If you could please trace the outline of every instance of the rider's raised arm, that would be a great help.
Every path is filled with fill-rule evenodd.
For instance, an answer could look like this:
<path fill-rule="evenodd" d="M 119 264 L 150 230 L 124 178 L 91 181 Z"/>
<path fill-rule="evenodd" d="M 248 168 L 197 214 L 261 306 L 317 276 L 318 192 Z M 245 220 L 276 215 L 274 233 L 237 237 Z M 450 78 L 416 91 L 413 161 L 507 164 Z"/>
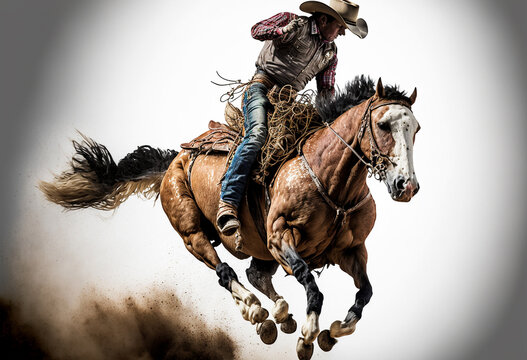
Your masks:
<path fill-rule="evenodd" d="M 261 41 L 270 40 L 280 37 L 284 34 L 284 27 L 290 24 L 291 21 L 298 18 L 298 15 L 288 12 L 281 12 L 267 19 L 261 21 L 255 24 L 251 29 L 251 34 L 253 38 Z"/>

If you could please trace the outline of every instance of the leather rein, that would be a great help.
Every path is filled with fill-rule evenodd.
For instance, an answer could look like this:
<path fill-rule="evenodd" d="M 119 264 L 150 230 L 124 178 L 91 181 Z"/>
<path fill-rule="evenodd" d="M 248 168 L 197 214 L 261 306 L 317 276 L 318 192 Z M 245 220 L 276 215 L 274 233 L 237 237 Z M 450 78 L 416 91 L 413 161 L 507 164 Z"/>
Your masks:
<path fill-rule="evenodd" d="M 398 105 L 407 106 L 406 104 L 396 101 L 378 104 L 374 107 L 374 103 L 377 99 L 373 96 L 369 101 L 368 105 L 362 117 L 359 130 L 352 143 L 360 143 L 365 133 L 368 132 L 370 143 L 370 150 L 373 158 L 364 160 L 364 158 L 333 129 L 329 123 L 324 121 L 324 125 L 348 148 L 352 151 L 355 156 L 365 165 L 368 170 L 369 177 L 374 176 L 378 181 L 386 179 L 386 163 L 395 164 L 389 157 L 381 152 L 377 143 L 373 135 L 372 126 L 372 111 L 381 107 L 391 105 Z M 344 224 L 347 216 L 364 205 L 371 196 L 370 191 L 356 204 L 347 208 L 337 204 L 330 198 L 325 188 L 309 164 L 300 147 L 300 157 L 305 168 L 309 174 L 321 195 L 328 205 L 336 211 L 336 216 L 334 222 L 338 224 L 342 219 Z"/>

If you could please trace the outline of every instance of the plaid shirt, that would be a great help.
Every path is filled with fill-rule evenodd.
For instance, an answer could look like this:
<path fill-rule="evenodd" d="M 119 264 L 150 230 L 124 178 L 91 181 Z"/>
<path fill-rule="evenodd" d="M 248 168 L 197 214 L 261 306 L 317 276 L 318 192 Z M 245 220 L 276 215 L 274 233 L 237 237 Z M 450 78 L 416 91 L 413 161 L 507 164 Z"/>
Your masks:
<path fill-rule="evenodd" d="M 282 27 L 286 26 L 291 20 L 298 18 L 298 15 L 287 12 L 283 12 L 256 23 L 251 29 L 251 34 L 253 38 L 262 41 L 274 39 L 283 35 L 282 32 Z M 318 91 L 328 90 L 334 93 L 334 87 L 337 63 L 338 63 L 337 55 L 335 54 L 330 63 L 325 69 L 316 75 L 316 82 Z M 314 21 L 311 21 L 312 27 L 311 34 L 321 36 L 318 27 Z"/>

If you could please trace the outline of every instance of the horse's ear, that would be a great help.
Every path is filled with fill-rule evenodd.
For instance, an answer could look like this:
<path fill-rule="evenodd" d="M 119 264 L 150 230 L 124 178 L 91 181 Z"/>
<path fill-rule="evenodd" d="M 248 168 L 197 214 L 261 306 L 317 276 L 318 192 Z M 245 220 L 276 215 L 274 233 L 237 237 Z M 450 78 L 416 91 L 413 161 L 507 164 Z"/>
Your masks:
<path fill-rule="evenodd" d="M 410 104 L 413 105 L 416 99 L 417 95 L 417 90 L 415 87 L 414 90 L 410 97 Z"/>
<path fill-rule="evenodd" d="M 379 78 L 377 83 L 376 90 L 376 94 L 378 98 L 383 98 L 385 94 L 384 89 L 381 78 Z"/>

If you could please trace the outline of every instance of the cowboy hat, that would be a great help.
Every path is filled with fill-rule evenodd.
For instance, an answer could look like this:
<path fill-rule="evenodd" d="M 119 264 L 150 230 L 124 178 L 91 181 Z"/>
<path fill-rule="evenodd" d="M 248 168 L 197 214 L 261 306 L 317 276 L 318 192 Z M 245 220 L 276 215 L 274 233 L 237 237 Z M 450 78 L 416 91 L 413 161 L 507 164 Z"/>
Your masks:
<path fill-rule="evenodd" d="M 345 26 L 353 33 L 362 39 L 366 37 L 368 33 L 368 29 L 366 21 L 361 18 L 357 18 L 359 7 L 360 6 L 347 0 L 330 0 L 329 6 L 319 1 L 306 1 L 300 5 L 300 10 L 312 14 L 317 12 L 329 15 L 335 18 L 340 23 Z"/>

